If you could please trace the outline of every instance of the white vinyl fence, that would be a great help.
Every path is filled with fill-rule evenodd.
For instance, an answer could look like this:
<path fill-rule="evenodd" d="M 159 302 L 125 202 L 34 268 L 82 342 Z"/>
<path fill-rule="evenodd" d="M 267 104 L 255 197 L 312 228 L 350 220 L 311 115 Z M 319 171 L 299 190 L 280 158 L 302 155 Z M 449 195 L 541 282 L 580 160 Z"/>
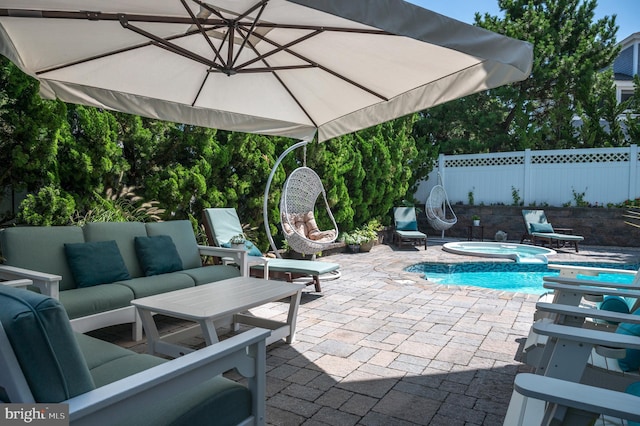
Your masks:
<path fill-rule="evenodd" d="M 513 191 L 524 205 L 539 205 L 562 206 L 568 203 L 575 206 L 577 197 L 593 205 L 617 204 L 629 199 L 640 197 L 640 172 L 637 144 L 630 147 L 534 151 L 528 150 L 516 152 L 466 155 L 440 155 L 437 165 L 426 180 L 420 183 L 415 197 L 421 204 L 425 202 L 432 187 L 438 183 L 437 172 L 441 175 L 444 186 L 452 205 L 458 202 L 468 205 L 470 192 L 476 205 L 514 204 Z"/>

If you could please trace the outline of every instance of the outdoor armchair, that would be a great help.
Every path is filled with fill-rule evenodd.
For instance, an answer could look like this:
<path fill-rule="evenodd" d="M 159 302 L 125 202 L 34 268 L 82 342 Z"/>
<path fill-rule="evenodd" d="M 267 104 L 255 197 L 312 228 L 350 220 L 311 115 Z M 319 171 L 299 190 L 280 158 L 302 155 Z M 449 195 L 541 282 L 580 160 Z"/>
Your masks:
<path fill-rule="evenodd" d="M 152 425 L 243 424 L 265 424 L 265 340 L 271 332 L 256 328 L 171 361 L 131 351 L 86 335 L 73 332 L 64 308 L 56 299 L 30 291 L 6 285 L 0 286 L 0 401 L 14 403 L 29 403 L 68 404 L 70 423 L 74 425 L 110 425 L 119 424 Z M 223 377 L 222 373 L 235 368 L 247 381 L 247 386 Z"/>

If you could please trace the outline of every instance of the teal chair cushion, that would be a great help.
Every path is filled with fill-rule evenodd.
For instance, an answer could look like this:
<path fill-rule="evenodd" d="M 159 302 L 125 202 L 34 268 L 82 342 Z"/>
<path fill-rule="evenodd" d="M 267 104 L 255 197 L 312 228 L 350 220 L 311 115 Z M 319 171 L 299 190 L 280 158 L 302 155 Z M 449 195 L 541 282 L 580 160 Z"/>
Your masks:
<path fill-rule="evenodd" d="M 146 227 L 148 236 L 165 235 L 170 236 L 180 256 L 184 270 L 202 266 L 202 262 L 191 222 L 187 220 L 177 220 L 175 221 L 146 223 Z"/>
<path fill-rule="evenodd" d="M 79 288 L 111 283 L 115 281 L 129 279 L 131 278 L 115 241 L 114 239 L 109 241 L 103 241 L 80 243 L 69 243 L 65 244 L 65 251 L 69 265 L 75 280 Z"/>
<path fill-rule="evenodd" d="M 417 231 L 418 229 L 417 225 L 417 221 L 400 221 L 396 222 L 396 229 L 402 231 Z"/>
<path fill-rule="evenodd" d="M 532 223 L 531 222 L 530 227 L 531 232 L 546 233 L 554 233 L 553 226 L 549 223 Z"/>
<path fill-rule="evenodd" d="M 183 269 L 182 261 L 174 243 L 171 237 L 167 235 L 159 235 L 147 237 L 135 237 L 134 242 L 138 259 L 146 276 L 150 276 L 179 271 Z"/>
<path fill-rule="evenodd" d="M 66 312 L 57 300 L 34 292 L 0 285 L 0 320 L 10 342 L 36 403 L 57 403 L 89 391 L 95 388 L 89 370 L 72 331 Z"/>
<path fill-rule="evenodd" d="M 626 355 L 624 358 L 618 359 L 619 366 L 622 371 L 638 371 L 640 368 L 640 350 L 630 349 L 626 349 Z M 624 334 L 627 335 L 640 336 L 640 324 L 620 323 L 616 329 L 616 333 Z M 640 309 L 633 312 L 634 315 L 640 315 Z"/>

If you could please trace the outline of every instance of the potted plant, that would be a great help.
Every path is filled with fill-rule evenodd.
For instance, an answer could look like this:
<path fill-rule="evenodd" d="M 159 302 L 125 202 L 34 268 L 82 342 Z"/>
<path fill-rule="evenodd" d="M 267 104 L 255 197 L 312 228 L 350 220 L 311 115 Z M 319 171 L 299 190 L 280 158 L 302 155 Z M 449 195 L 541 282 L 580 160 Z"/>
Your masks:
<path fill-rule="evenodd" d="M 347 246 L 350 252 L 355 253 L 361 252 L 360 251 L 361 238 L 356 231 L 349 233 L 344 233 L 343 240 Z"/>
<path fill-rule="evenodd" d="M 230 244 L 232 248 L 239 249 L 245 249 L 245 246 L 246 238 L 244 234 L 237 234 L 232 237 L 229 241 Z"/>
<path fill-rule="evenodd" d="M 360 252 L 369 252 L 377 241 L 379 237 L 378 232 L 382 227 L 380 223 L 377 219 L 373 219 L 365 226 L 358 231 L 362 239 L 360 246 Z"/>
<path fill-rule="evenodd" d="M 472 215 L 473 226 L 480 226 L 480 216 L 478 215 Z"/>

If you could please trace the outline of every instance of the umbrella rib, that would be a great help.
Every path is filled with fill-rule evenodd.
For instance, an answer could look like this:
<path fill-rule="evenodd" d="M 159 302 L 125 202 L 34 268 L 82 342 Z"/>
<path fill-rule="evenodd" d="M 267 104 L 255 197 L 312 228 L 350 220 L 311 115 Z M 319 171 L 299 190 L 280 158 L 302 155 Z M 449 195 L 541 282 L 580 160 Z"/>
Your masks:
<path fill-rule="evenodd" d="M 123 27 L 152 40 L 152 44 L 156 45 L 184 57 L 214 68 L 218 68 L 222 69 L 222 67 L 209 59 L 181 47 L 162 38 L 148 32 L 131 24 L 126 20 L 126 16 L 122 14 L 121 24 Z"/>
<path fill-rule="evenodd" d="M 319 126 L 296 96 L 282 80 L 278 74 L 274 72 L 274 68 L 270 66 L 269 62 L 265 59 L 261 59 L 274 77 L 293 100 L 297 104 L 301 110 L 315 127 L 318 128 Z M 251 49 L 257 52 L 255 46 L 249 40 L 248 43 Z"/>
<path fill-rule="evenodd" d="M 284 50 L 284 51 L 293 45 L 298 44 L 323 32 L 323 31 L 319 29 L 314 32 L 306 35 L 288 43 L 284 45 L 280 46 L 276 46 L 276 48 L 268 52 L 261 54 L 253 47 L 254 51 L 258 56 L 255 58 L 237 66 L 236 69 L 240 72 L 239 70 L 267 57 Z M 317 65 L 311 61 L 307 61 L 311 66 L 315 67 Z M 249 34 L 247 34 L 245 40 L 248 40 Z"/>
<path fill-rule="evenodd" d="M 203 26 L 194 14 L 192 10 L 188 7 L 185 0 L 180 0 L 188 14 L 190 15 L 194 23 L 197 27 L 199 31 L 214 53 L 215 57 L 224 65 L 224 61 L 221 56 L 219 51 L 212 42 L 209 36 L 207 36 L 206 31 Z"/>
<path fill-rule="evenodd" d="M 233 61 L 230 65 L 233 68 L 240 55 L 247 43 L 251 34 L 255 31 L 256 25 L 265 9 L 267 4 L 267 0 L 262 2 L 262 6 L 256 17 L 253 21 L 250 29 L 249 29 L 247 34 L 244 34 L 243 41 Z M 238 19 L 240 19 L 250 12 L 245 12 L 247 13 Z M 239 26 L 238 29 L 239 31 Z"/>
<path fill-rule="evenodd" d="M 354 86 L 384 101 L 388 101 L 388 98 L 376 92 L 371 89 L 364 86 L 343 75 L 304 56 L 298 53 L 287 48 L 283 48 L 282 50 L 308 63 L 313 65 L 337 78 L 341 79 L 349 84 Z M 258 33 L 254 34 L 263 40 L 268 43 L 280 48 L 281 46 L 277 43 L 262 35 Z"/>
<path fill-rule="evenodd" d="M 151 41 L 124 48 L 115 50 L 96 55 L 79 60 L 56 66 L 38 71 L 35 72 L 36 75 L 40 75 L 81 64 L 95 60 L 119 54 L 150 46 L 151 45 L 158 45 Z M 196 31 L 193 31 L 167 38 L 166 40 L 171 40 L 189 36 L 198 32 Z"/>

